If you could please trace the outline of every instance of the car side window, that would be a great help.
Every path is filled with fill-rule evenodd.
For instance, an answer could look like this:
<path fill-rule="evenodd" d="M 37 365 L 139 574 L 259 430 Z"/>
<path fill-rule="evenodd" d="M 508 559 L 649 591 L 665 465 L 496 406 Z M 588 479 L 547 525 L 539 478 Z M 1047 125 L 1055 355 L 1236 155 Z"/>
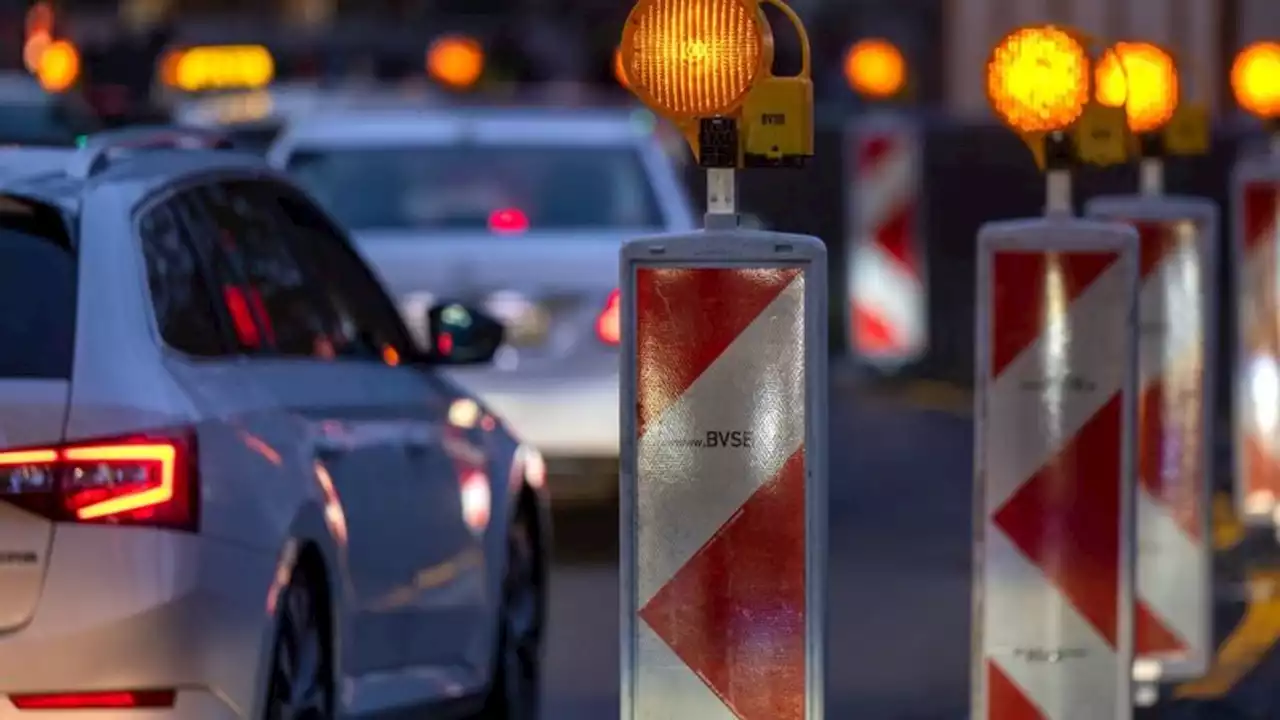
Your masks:
<path fill-rule="evenodd" d="M 170 347 L 191 356 L 207 358 L 233 354 L 233 349 L 228 346 L 217 310 L 218 298 L 212 291 L 202 266 L 201 258 L 182 224 L 176 216 L 171 200 L 151 208 L 141 217 L 139 229 L 154 313 L 163 340 Z"/>
<path fill-rule="evenodd" d="M 212 241 L 245 285 L 232 291 L 227 304 L 244 306 L 262 325 L 265 343 L 280 355 L 329 359 L 358 352 L 359 341 L 351 326 L 297 259 L 284 239 L 288 231 L 270 205 L 256 189 L 257 182 L 233 181 L 207 186 L 204 191 L 210 213 Z"/>
<path fill-rule="evenodd" d="M 389 297 L 382 285 L 342 233 L 303 195 L 285 186 L 273 184 L 269 186 L 274 200 L 292 231 L 289 236 L 299 256 L 307 262 L 327 295 L 337 304 L 348 309 L 360 331 L 382 351 L 389 347 L 401 356 L 413 350 L 413 344 L 393 301 Z"/>

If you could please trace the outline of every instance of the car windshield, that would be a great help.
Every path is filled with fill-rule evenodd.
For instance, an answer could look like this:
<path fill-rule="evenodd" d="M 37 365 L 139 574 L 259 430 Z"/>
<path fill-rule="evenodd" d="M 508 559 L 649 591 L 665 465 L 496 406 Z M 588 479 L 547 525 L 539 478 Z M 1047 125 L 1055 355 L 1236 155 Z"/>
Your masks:
<path fill-rule="evenodd" d="M 75 145 L 81 138 L 97 129 L 92 117 L 86 112 L 79 112 L 68 104 L 51 100 L 47 102 L 0 102 L 0 144 L 16 144 L 71 147 Z"/>
<path fill-rule="evenodd" d="M 496 232 L 545 231 L 585 231 L 609 229 L 655 229 L 664 225 L 639 152 L 633 147 L 535 147 L 472 145 L 324 149 L 305 149 L 294 154 L 289 161 L 289 172 L 351 230 L 491 231 Z"/>

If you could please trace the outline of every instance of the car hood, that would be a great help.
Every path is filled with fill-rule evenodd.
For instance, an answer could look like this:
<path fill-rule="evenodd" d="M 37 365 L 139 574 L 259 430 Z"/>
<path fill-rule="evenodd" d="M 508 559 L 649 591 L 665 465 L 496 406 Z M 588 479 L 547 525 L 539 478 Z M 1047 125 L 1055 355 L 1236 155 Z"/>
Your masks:
<path fill-rule="evenodd" d="M 499 290 L 538 292 L 567 289 L 580 290 L 610 289 L 617 285 L 619 249 L 626 240 L 654 233 L 644 230 L 631 232 L 528 233 L 517 236 L 496 236 L 485 233 L 462 233 L 454 234 L 382 231 L 354 233 L 355 245 L 393 294 L 400 296 L 416 292 L 427 292 L 438 298 L 454 295 L 464 298 Z"/>

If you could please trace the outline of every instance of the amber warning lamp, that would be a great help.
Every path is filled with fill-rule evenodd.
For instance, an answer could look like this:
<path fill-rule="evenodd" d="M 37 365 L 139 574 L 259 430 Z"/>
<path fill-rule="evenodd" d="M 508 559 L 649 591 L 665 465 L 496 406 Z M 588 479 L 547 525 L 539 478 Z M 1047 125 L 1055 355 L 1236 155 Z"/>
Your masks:
<path fill-rule="evenodd" d="M 1090 105 L 1092 82 L 1092 61 L 1079 35 L 1071 30 L 1050 25 L 1019 28 L 1010 33 L 995 46 L 987 64 L 987 96 L 994 112 L 1003 123 L 1017 132 L 1035 149 L 1043 142 L 1043 149 L 1037 151 L 1038 159 L 1046 171 L 1047 211 L 1051 213 L 1069 213 L 1071 209 L 1071 171 L 1078 160 L 1076 143 L 1069 131 L 1082 119 Z"/>
<path fill-rule="evenodd" d="M 1273 152 L 1280 156 L 1280 42 L 1270 41 L 1260 41 L 1247 46 L 1237 56 L 1232 66 L 1230 80 L 1233 93 L 1239 106 L 1245 111 L 1263 122 L 1271 134 Z"/>
<path fill-rule="evenodd" d="M 653 112 L 673 123 L 689 142 L 701 166 L 709 170 L 710 212 L 734 214 L 733 171 L 740 168 L 801 166 L 813 153 L 813 98 L 808 37 L 797 15 L 780 0 L 641 0 L 630 13 L 623 32 L 619 56 L 619 73 L 628 88 Z M 772 31 L 760 5 L 773 5 L 791 21 L 802 42 L 802 69 L 794 78 L 773 76 L 774 44 Z"/>

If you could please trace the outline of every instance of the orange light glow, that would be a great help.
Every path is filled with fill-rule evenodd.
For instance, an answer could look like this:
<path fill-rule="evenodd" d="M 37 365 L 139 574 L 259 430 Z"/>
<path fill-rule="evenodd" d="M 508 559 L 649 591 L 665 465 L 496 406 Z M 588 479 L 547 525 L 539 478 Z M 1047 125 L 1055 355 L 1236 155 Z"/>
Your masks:
<path fill-rule="evenodd" d="M 473 38 L 462 36 L 446 36 L 435 41 L 428 50 L 426 62 L 428 74 L 442 84 L 455 89 L 464 89 L 475 85 L 483 74 L 485 63 L 485 53 L 480 44 Z"/>
<path fill-rule="evenodd" d="M 389 345 L 383 345 L 381 352 L 384 363 L 390 366 L 398 366 L 400 363 L 401 357 L 399 352 L 393 347 Z"/>
<path fill-rule="evenodd" d="M 1179 101 L 1179 88 L 1177 70 L 1173 58 L 1162 49 L 1149 43 L 1123 42 L 1116 45 L 1097 65 L 1095 70 L 1096 98 L 1099 103 L 1112 107 L 1124 106 L 1130 129 L 1137 134 L 1158 130 L 1171 119 Z"/>
<path fill-rule="evenodd" d="M 1231 71 L 1231 85 L 1238 104 L 1245 111 L 1259 118 L 1266 119 L 1280 118 L 1280 42 L 1266 41 L 1255 43 L 1247 47 L 1237 56 Z"/>
<path fill-rule="evenodd" d="M 869 39 L 858 42 L 851 47 L 846 55 L 844 67 L 845 76 L 851 88 L 860 94 L 870 98 L 883 99 L 892 97 L 900 93 L 905 86 L 907 73 L 905 59 L 897 47 L 888 41 L 880 39 Z"/>
<path fill-rule="evenodd" d="M 620 48 L 615 51 L 613 58 L 613 71 L 616 79 L 623 87 L 629 87 L 629 83 L 626 76 L 626 71 L 622 53 Z"/>
<path fill-rule="evenodd" d="M 741 106 L 755 80 L 766 73 L 773 60 L 772 35 L 755 4 L 744 0 L 689 0 L 679 3 L 662 0 L 642 0 L 632 11 L 624 30 L 622 49 L 623 73 L 631 90 L 653 111 L 677 122 L 733 113 Z"/>
<path fill-rule="evenodd" d="M 996 47 L 989 61 L 987 71 L 987 95 L 994 111 L 1005 124 L 1023 133 L 1046 132 L 1066 129 L 1080 117 L 1090 97 L 1091 83 L 1089 58 L 1082 44 L 1066 30 L 1052 26 L 1021 28 L 1007 35 Z"/>
<path fill-rule="evenodd" d="M 40 53 L 36 73 L 38 79 L 42 87 L 49 92 L 61 92 L 70 88 L 78 79 L 80 71 L 80 56 L 75 46 L 66 40 L 57 40 L 52 42 Z"/>

